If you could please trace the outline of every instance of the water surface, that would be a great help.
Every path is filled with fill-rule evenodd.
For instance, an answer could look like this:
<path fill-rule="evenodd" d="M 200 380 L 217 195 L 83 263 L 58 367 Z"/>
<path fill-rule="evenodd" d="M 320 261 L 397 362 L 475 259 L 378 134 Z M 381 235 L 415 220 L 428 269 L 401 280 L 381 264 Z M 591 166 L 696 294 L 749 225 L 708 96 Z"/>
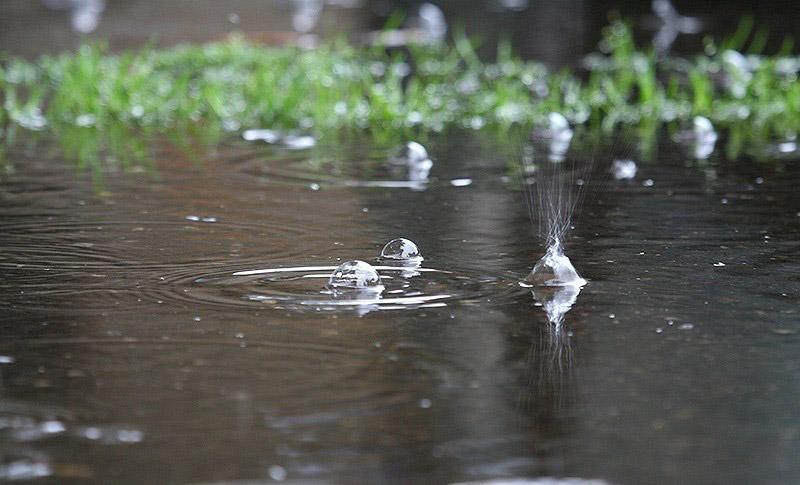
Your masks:
<path fill-rule="evenodd" d="M 29 475 L 44 483 L 264 483 L 283 478 L 294 483 L 449 483 L 515 477 L 577 477 L 615 483 L 792 483 L 800 480 L 798 301 L 800 294 L 800 171 L 795 163 L 718 162 L 715 169 L 688 162 L 674 147 L 664 147 L 657 163 L 640 162 L 635 180 L 619 182 L 606 175 L 613 155 L 599 152 L 567 245 L 569 257 L 588 281 L 557 332 L 530 290 L 517 285 L 542 253 L 515 173 L 520 163 L 513 152 L 471 138 L 451 137 L 429 144 L 434 164 L 426 181 L 410 184 L 383 163 L 387 150 L 362 146 L 352 149 L 299 151 L 235 142 L 197 160 L 166 150 L 156 158 L 156 173 L 106 173 L 101 190 L 50 149 L 16 150 L 7 156 L 17 169 L 0 184 L 0 479 Z M 351 258 L 376 262 L 383 243 L 400 236 L 411 238 L 424 253 L 423 272 L 408 278 L 384 272 L 396 297 L 439 297 L 373 305 L 334 305 L 323 292 L 325 270 L 302 271 L 266 279 L 233 276 L 238 271 L 306 267 L 331 267 Z"/>

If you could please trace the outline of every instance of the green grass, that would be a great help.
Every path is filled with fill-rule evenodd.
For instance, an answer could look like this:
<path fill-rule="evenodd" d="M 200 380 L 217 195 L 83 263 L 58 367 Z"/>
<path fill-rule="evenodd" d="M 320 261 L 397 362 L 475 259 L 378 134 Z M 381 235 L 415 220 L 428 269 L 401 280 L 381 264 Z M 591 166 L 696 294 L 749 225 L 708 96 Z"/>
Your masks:
<path fill-rule="evenodd" d="M 559 111 L 573 124 L 608 133 L 631 128 L 643 136 L 653 136 L 662 125 L 674 130 L 698 115 L 708 117 L 718 129 L 732 130 L 739 147 L 794 136 L 800 131 L 800 58 L 789 55 L 793 45 L 788 40 L 779 54 L 753 57 L 753 65 L 744 70 L 734 62 L 740 51 L 757 54 L 764 47 L 766 33 L 751 34 L 753 23 L 748 17 L 730 38 L 719 43 L 706 41 L 706 52 L 691 59 L 657 59 L 651 50 L 635 46 L 629 26 L 617 20 L 606 29 L 600 52 L 590 56 L 592 67 L 585 71 L 551 72 L 541 64 L 516 58 L 506 43 L 500 46 L 495 62 L 481 61 L 464 35 L 458 33 L 451 45 L 415 45 L 402 52 L 356 47 L 340 40 L 309 51 L 292 47 L 270 48 L 239 40 L 162 49 L 150 48 L 113 55 L 100 45 L 85 45 L 74 52 L 30 62 L 11 58 L 0 64 L 0 135 L 5 146 L 13 145 L 19 136 L 58 140 L 66 155 L 96 169 L 99 160 L 127 165 L 145 163 L 149 144 L 155 137 L 166 137 L 185 149 L 196 148 L 199 140 L 208 147 L 244 129 L 262 127 L 312 133 L 325 143 L 367 135 L 380 144 L 458 129 L 482 129 L 491 132 L 526 129 L 546 122 L 548 112 Z"/>

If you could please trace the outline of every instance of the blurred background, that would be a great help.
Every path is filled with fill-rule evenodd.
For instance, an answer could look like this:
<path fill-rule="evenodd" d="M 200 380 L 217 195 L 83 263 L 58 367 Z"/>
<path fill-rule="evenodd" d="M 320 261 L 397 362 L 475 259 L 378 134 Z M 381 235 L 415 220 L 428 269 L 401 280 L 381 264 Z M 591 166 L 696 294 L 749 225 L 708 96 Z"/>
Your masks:
<path fill-rule="evenodd" d="M 439 0 L 431 3 L 415 0 L 234 0 L 222 2 L 211 0 L 5 0 L 0 5 L 0 50 L 6 54 L 31 58 L 42 54 L 71 50 L 87 38 L 105 40 L 113 50 L 138 47 L 150 42 L 163 46 L 186 42 L 216 41 L 238 31 L 252 40 L 273 44 L 311 41 L 343 34 L 364 40 L 364 33 L 381 29 L 393 13 L 402 12 L 403 26 L 430 29 L 436 36 L 448 27 L 459 25 L 482 40 L 483 54 L 489 55 L 501 36 L 510 38 L 517 54 L 556 66 L 568 65 L 596 47 L 602 28 L 608 24 L 609 11 L 635 22 L 638 36 L 657 38 L 659 32 L 674 50 L 690 52 L 702 48 L 702 34 L 731 34 L 744 14 L 753 14 L 757 24 L 773 34 L 766 51 L 777 49 L 784 34 L 796 35 L 800 29 L 797 3 L 792 0 L 760 1 L 732 0 L 700 2 L 685 0 L 668 1 L 570 0 Z"/>

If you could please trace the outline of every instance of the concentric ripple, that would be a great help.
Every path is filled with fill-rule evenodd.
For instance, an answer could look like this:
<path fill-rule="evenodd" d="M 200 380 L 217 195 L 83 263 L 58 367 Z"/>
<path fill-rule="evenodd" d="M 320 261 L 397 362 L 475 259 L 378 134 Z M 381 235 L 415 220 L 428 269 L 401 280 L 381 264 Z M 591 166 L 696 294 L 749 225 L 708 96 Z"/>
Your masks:
<path fill-rule="evenodd" d="M 488 299 L 495 301 L 524 293 L 517 283 L 517 276 L 477 275 L 457 270 L 447 270 L 417 266 L 387 265 L 375 264 L 374 268 L 378 271 L 385 289 L 381 292 L 354 290 L 332 291 L 325 285 L 336 266 L 300 266 L 231 270 L 217 270 L 193 276 L 187 271 L 165 276 L 161 283 L 158 298 L 179 300 L 184 303 L 195 303 L 229 307 L 248 307 L 297 311 L 327 312 L 352 311 L 362 314 L 377 310 L 401 310 L 439 307 L 475 303 Z"/>

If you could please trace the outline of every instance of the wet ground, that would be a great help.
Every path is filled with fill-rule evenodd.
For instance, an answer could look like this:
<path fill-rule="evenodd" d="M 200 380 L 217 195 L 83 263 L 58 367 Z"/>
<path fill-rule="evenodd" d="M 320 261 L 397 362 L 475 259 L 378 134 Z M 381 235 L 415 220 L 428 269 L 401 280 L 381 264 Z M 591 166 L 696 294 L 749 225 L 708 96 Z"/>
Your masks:
<path fill-rule="evenodd" d="M 612 483 L 793 483 L 800 479 L 798 300 L 800 296 L 800 171 L 795 163 L 718 162 L 717 168 L 699 168 L 668 144 L 655 164 L 640 162 L 635 181 L 617 181 L 607 174 L 613 155 L 598 151 L 566 251 L 588 282 L 557 330 L 529 290 L 518 285 L 542 252 L 516 176 L 521 161 L 512 152 L 474 138 L 452 137 L 429 143 L 433 165 L 427 183 L 402 183 L 407 178 L 386 168 L 386 150 L 289 150 L 238 141 L 191 162 L 170 149 L 156 154 L 156 173 L 105 174 L 102 189 L 47 149 L 9 153 L 16 169 L 0 186 L 0 376 L 0 438 L 3 444 L 0 478 L 42 475 L 41 483 L 262 483 L 285 478 L 300 483 L 447 483 L 514 477 L 578 477 Z M 384 270 L 384 301 L 354 306 L 322 292 L 328 270 L 300 269 L 252 277 L 232 275 L 238 271 L 335 265 L 354 257 L 375 263 L 383 243 L 400 235 L 416 241 L 426 259 L 417 274 Z M 575 152 L 578 163 L 591 157 Z"/>

